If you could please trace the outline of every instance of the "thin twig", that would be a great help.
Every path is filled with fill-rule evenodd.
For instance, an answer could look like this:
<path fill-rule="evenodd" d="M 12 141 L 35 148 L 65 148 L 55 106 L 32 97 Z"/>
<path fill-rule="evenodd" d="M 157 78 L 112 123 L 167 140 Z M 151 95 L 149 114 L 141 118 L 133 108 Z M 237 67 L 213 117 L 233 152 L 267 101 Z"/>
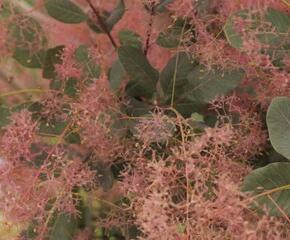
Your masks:
<path fill-rule="evenodd" d="M 0 98 L 3 97 L 7 97 L 20 94 L 27 94 L 34 93 L 38 93 L 40 94 L 48 91 L 49 90 L 39 89 L 20 89 L 22 90 L 18 90 L 2 93 L 0 93 Z"/>
<path fill-rule="evenodd" d="M 290 7 L 290 2 L 287 0 L 281 0 L 283 3 L 289 7 Z"/>
<path fill-rule="evenodd" d="M 93 12 L 97 18 L 98 22 L 99 22 L 100 26 L 102 29 L 107 35 L 111 42 L 115 49 L 116 47 L 117 49 L 117 45 L 113 37 L 108 29 L 101 16 L 99 12 L 92 3 L 91 0 L 86 0 Z"/>
<path fill-rule="evenodd" d="M 267 196 L 272 202 L 279 211 L 284 217 L 288 222 L 289 223 L 290 223 L 290 219 L 289 218 L 285 212 L 278 204 L 270 195 L 269 193 Z"/>
<path fill-rule="evenodd" d="M 178 66 L 180 53 L 179 50 L 182 44 L 182 40 L 185 30 L 186 25 L 187 23 L 187 19 L 185 19 L 184 25 L 183 25 L 181 33 L 179 40 L 178 46 L 177 48 L 177 52 L 175 64 L 173 80 L 172 89 L 171 102 L 170 106 L 171 106 L 172 109 L 174 105 L 174 103 L 175 91 L 177 75 Z"/>
<path fill-rule="evenodd" d="M 148 24 L 147 37 L 144 50 L 144 55 L 146 56 L 148 52 L 150 45 L 151 38 L 152 34 L 152 29 L 154 17 L 155 11 L 155 3 L 153 2 L 150 7 L 151 8 L 150 11 L 151 9 L 150 15 L 150 19 Z"/>

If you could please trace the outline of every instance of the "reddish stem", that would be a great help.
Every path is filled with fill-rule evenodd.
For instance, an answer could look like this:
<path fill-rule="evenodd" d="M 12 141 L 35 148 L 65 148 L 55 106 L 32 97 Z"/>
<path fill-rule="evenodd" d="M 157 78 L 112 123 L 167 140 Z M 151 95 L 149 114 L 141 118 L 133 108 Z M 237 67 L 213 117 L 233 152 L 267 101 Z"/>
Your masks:
<path fill-rule="evenodd" d="M 100 26 L 102 29 L 107 35 L 111 42 L 115 49 L 116 47 L 117 49 L 117 45 L 113 37 L 108 29 L 101 16 L 99 12 L 92 3 L 91 0 L 86 0 L 93 12 L 97 18 L 98 22 L 99 22 Z"/>

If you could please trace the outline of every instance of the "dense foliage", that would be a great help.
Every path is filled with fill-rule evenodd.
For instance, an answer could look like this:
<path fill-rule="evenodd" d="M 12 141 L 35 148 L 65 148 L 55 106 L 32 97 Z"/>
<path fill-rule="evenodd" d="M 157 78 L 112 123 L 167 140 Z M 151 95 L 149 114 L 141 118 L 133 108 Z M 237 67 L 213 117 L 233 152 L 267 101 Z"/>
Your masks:
<path fill-rule="evenodd" d="M 95 240 L 100 239 L 195 240 L 254 240 L 259 239 L 288 240 L 290 236 L 290 52 L 290 2 L 285 0 L 53 0 L 0 0 L 0 80 L 0 199 L 3 227 L 11 229 L 8 237 L 3 232 L 4 239 Z"/>

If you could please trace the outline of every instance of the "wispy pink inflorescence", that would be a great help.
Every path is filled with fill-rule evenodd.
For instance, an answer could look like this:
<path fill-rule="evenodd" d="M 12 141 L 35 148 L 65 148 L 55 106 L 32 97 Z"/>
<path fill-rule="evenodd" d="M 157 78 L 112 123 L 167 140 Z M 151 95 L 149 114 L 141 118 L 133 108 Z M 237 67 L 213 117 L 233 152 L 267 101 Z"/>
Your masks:
<path fill-rule="evenodd" d="M 126 116 L 126 92 L 121 89 L 117 96 L 110 90 L 107 73 L 118 54 L 107 34 L 98 34 L 91 32 L 86 24 L 76 24 L 72 27 L 63 25 L 52 19 L 43 21 L 45 29 L 51 29 L 54 43 L 67 44 L 60 56 L 62 63 L 55 65 L 59 80 L 64 82 L 71 78 L 78 79 L 78 95 L 73 99 L 58 91 L 51 90 L 39 101 L 43 107 L 37 118 L 25 109 L 11 115 L 11 124 L 1 129 L 0 148 L 0 209 L 6 218 L 15 222 L 27 223 L 33 221 L 38 223 L 39 240 L 43 240 L 56 213 L 66 213 L 79 216 L 79 210 L 76 206 L 83 195 L 78 192 L 78 188 L 90 190 L 85 197 L 92 209 L 93 220 L 88 228 L 77 230 L 73 240 L 88 240 L 93 238 L 93 226 L 119 227 L 125 235 L 131 225 L 137 226 L 141 233 L 138 239 L 153 240 L 289 240 L 289 222 L 285 219 L 258 214 L 250 208 L 248 195 L 240 191 L 242 182 L 251 170 L 250 160 L 265 152 L 269 144 L 265 123 L 265 112 L 274 96 L 289 96 L 290 82 L 290 60 L 286 53 L 276 64 L 276 48 L 259 40 L 260 34 L 264 32 L 275 34 L 276 29 L 268 21 L 261 21 L 258 27 L 253 27 L 257 22 L 253 16 L 264 19 L 267 8 L 271 7 L 290 13 L 285 1 L 265 0 L 199 0 L 176 0 L 165 6 L 168 10 L 161 13 L 152 12 L 152 6 L 166 2 L 158 0 L 125 0 L 126 9 L 123 17 L 110 32 L 118 48 L 120 44 L 118 35 L 121 30 L 126 29 L 136 32 L 142 39 L 142 49 L 152 66 L 161 71 L 172 56 L 181 51 L 193 56 L 196 61 L 210 70 L 218 69 L 227 70 L 243 68 L 245 76 L 239 87 L 227 96 L 218 97 L 208 104 L 202 113 L 206 118 L 212 114 L 216 117 L 214 127 L 201 122 L 196 123 L 192 118 L 185 118 L 174 109 L 165 107 L 162 94 L 156 94 L 156 100 L 141 98 L 137 100 L 155 109 L 144 116 Z M 76 61 L 75 52 L 80 42 L 89 43 L 89 58 L 101 65 L 101 76 L 93 83 L 81 86 L 88 78 L 84 70 L 86 66 Z M 178 47 L 171 49 L 161 48 L 156 41 L 159 34 L 171 27 L 177 19 L 183 19 L 187 24 Z M 243 43 L 241 48 L 234 48 L 225 35 L 224 27 L 228 17 L 245 8 L 249 18 L 233 17 L 233 29 L 242 36 Z M 65 121 L 69 124 L 59 136 L 40 134 L 38 127 L 39 119 Z M 4 24 L 0 31 L 0 55 L 11 53 L 9 32 Z M 100 13 L 114 9 L 119 0 L 100 0 L 93 3 Z M 114 185 L 110 190 L 97 188 L 99 178 L 104 177 L 102 167 Z M 66 138 L 71 131 L 80 135 L 81 144 L 69 144 Z M 37 40 L 23 43 L 30 50 L 38 50 L 43 47 Z M 17 13 L 17 23 L 27 27 L 29 19 Z M 83 9 L 88 8 L 87 0 L 75 0 Z M 98 22 L 96 15 L 89 9 L 92 20 Z M 112 180 L 112 176 L 119 173 L 119 162 L 122 168 L 120 175 Z M 38 32 L 41 39 L 42 34 L 36 25 L 31 27 Z M 42 0 L 37 3 L 36 9 L 44 4 Z M 126 84 L 129 76 L 125 76 L 122 83 Z M 63 27 L 64 34 L 58 34 Z M 98 205 L 98 212 L 93 208 Z M 107 219 L 101 219 L 105 214 Z"/>
<path fill-rule="evenodd" d="M 161 111 L 157 109 L 156 112 L 153 112 L 152 115 L 144 116 L 144 118 L 140 120 L 139 121 L 135 127 L 136 133 L 136 137 L 142 141 L 146 145 L 147 145 L 154 142 L 160 143 L 164 143 L 171 137 L 172 137 L 175 130 L 175 127 L 174 122 Z"/>
<path fill-rule="evenodd" d="M 109 158 L 121 147 L 119 143 L 118 137 L 114 135 L 111 129 L 111 126 L 115 120 L 113 115 L 114 109 L 118 109 L 119 104 L 116 98 L 113 94 L 109 89 L 107 76 L 102 75 L 99 79 L 80 95 L 79 101 L 73 105 L 73 112 L 76 117 L 76 121 L 82 134 L 82 143 L 89 149 L 95 152 L 100 158 L 104 160 Z"/>
<path fill-rule="evenodd" d="M 13 168 L 6 172 L 5 169 L 1 169 L 1 179 L 0 177 L 1 195 L 0 197 L 1 201 L 1 208 L 5 217 L 9 220 L 22 223 L 26 221 L 30 221 L 36 217 L 37 215 L 40 220 L 44 216 L 45 208 L 47 201 L 51 198 L 50 188 L 45 188 L 38 186 L 38 181 L 36 178 L 37 170 L 31 168 L 24 165 L 19 165 Z"/>
<path fill-rule="evenodd" d="M 221 1 L 219 0 L 215 0 L 212 4 L 217 6 L 218 11 L 223 15 L 226 16 L 232 15 L 231 14 L 242 9 L 247 9 L 252 11 L 256 11 L 263 12 L 269 7 L 273 7 L 283 9 L 285 10 L 286 8 L 285 4 L 283 4 L 283 1 L 269 0 L 249 0 L 237 1 L 225 0 Z"/>
<path fill-rule="evenodd" d="M 235 158 L 242 160 L 242 159 L 246 160 L 263 151 L 264 148 L 267 142 L 267 134 L 263 126 L 262 120 L 262 116 L 257 113 L 258 104 L 253 101 L 250 96 L 243 95 L 243 97 L 235 95 L 230 95 L 232 96 L 218 98 L 216 102 L 213 103 L 213 107 L 217 112 L 227 110 L 229 115 L 223 117 L 230 117 L 229 121 L 232 122 L 232 118 L 233 114 L 238 114 L 239 119 L 239 123 L 232 123 L 233 134 L 232 143 L 235 146 L 231 154 Z"/>
<path fill-rule="evenodd" d="M 140 227 L 144 234 L 146 234 L 146 237 L 140 239 L 146 239 L 150 240 L 161 239 L 173 240 L 179 235 L 177 232 L 177 228 L 174 222 L 173 223 L 168 214 L 169 203 L 168 202 L 166 188 L 162 192 L 158 192 L 153 190 L 149 195 L 145 195 L 143 199 L 140 197 L 140 208 L 137 212 L 137 220 L 136 222 Z"/>
<path fill-rule="evenodd" d="M 60 64 L 56 64 L 55 67 L 58 74 L 61 79 L 65 80 L 69 78 L 79 78 L 81 75 L 81 71 L 78 66 L 77 61 L 76 63 L 74 52 L 75 54 L 76 47 L 74 44 L 70 44 L 65 47 L 61 56 L 62 63 Z"/>
<path fill-rule="evenodd" d="M 4 135 L 0 138 L 0 147 L 1 145 L 0 153 L 3 158 L 8 162 L 12 164 L 12 165 L 22 161 L 30 161 L 32 156 L 31 151 L 31 144 L 36 140 L 36 136 L 35 131 L 37 127 L 37 123 L 31 120 L 31 113 L 27 110 L 23 110 L 18 113 L 14 113 L 11 118 L 11 124 L 6 127 Z"/>
<path fill-rule="evenodd" d="M 169 4 L 168 9 L 173 12 L 176 16 L 189 17 L 193 16 L 194 12 L 194 8 L 193 1 L 189 0 L 176 0 Z"/>
<path fill-rule="evenodd" d="M 71 160 L 67 159 L 60 159 L 59 166 L 54 169 L 60 169 L 61 173 L 60 176 L 56 177 L 51 176 L 51 186 L 54 190 L 53 194 L 57 197 L 56 205 L 56 209 L 61 212 L 64 212 L 74 214 L 78 214 L 76 207 L 77 199 L 76 195 L 74 195 L 73 191 L 75 187 L 93 187 L 94 185 L 95 174 L 93 172 L 89 167 L 89 166 L 84 163 L 79 159 L 76 158 Z"/>
<path fill-rule="evenodd" d="M 41 113 L 42 117 L 46 118 L 47 119 L 53 119 L 57 121 L 63 121 L 67 120 L 68 116 L 63 110 L 63 104 L 65 104 L 65 98 L 57 92 L 48 92 L 48 93 L 44 95 L 41 99 L 41 104 L 45 107 Z"/>

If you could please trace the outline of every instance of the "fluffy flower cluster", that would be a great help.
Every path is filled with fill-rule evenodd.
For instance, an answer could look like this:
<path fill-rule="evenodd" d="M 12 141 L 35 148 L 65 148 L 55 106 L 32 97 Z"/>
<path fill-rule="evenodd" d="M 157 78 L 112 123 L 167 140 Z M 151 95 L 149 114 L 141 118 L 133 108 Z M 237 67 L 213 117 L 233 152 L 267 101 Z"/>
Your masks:
<path fill-rule="evenodd" d="M 266 8 L 271 7 L 287 12 L 284 1 L 264 0 L 243 0 L 239 1 L 225 0 L 176 0 L 166 5 L 167 11 L 157 14 L 151 9 L 167 1 L 141 0 L 125 0 L 126 10 L 123 17 L 114 27 L 110 33 L 119 46 L 118 35 L 120 30 L 128 29 L 140 34 L 145 54 L 149 61 L 160 72 L 171 57 L 178 52 L 184 51 L 210 70 L 242 68 L 246 76 L 238 89 L 227 96 L 218 97 L 208 104 L 202 114 L 206 117 L 216 117 L 214 126 L 190 118 L 186 119 L 174 109 L 159 103 L 161 91 L 153 99 L 134 98 L 135 101 L 151 109 L 147 115 L 127 116 L 132 99 L 122 88 L 116 95 L 110 89 L 107 73 L 118 54 L 106 35 L 93 33 L 84 40 L 84 36 L 78 37 L 64 48 L 60 57 L 61 63 L 55 65 L 56 72 L 63 85 L 60 90 L 51 90 L 38 101 L 43 108 L 34 114 L 25 109 L 11 115 L 11 123 L 0 131 L 0 207 L 6 218 L 14 222 L 36 221 L 39 226 L 36 230 L 40 240 L 44 239 L 55 213 L 66 213 L 79 216 L 80 189 L 92 190 L 82 199 L 82 204 L 87 200 L 92 222 L 88 228 L 81 229 L 74 235 L 75 240 L 92 239 L 94 225 L 109 227 L 117 226 L 125 237 L 129 227 L 136 226 L 142 240 L 220 240 L 224 239 L 239 240 L 289 240 L 289 219 L 259 215 L 251 209 L 247 196 L 239 191 L 242 181 L 252 168 L 250 160 L 265 152 L 269 145 L 264 119 L 264 115 L 271 99 L 277 95 L 289 96 L 289 77 L 290 56 L 282 56 L 283 68 L 276 66 L 268 51 L 272 50 L 269 45 L 261 43 L 258 39 L 261 30 L 274 33 L 274 27 L 268 22 L 262 22 L 257 31 L 247 31 L 256 22 L 239 17 L 233 17 L 233 27 L 241 36 L 243 43 L 241 49 L 234 49 L 227 40 L 223 28 L 228 18 L 237 11 L 247 9 L 250 16 L 264 17 Z M 87 81 L 82 64 L 76 60 L 75 52 L 79 44 L 76 39 L 93 45 L 89 49 L 90 60 L 100 62 L 101 74 L 97 81 Z M 168 30 L 180 19 L 194 26 L 180 37 L 177 49 L 160 48 L 157 43 L 159 33 Z M 113 9 L 118 1 L 99 0 L 93 4 L 105 14 Z M 60 134 L 43 134 L 39 129 L 63 122 L 67 124 Z M 64 84 L 71 78 L 78 79 L 76 97 L 64 93 Z M 8 30 L 4 27 L 0 29 L 0 52 L 7 49 Z M 77 144 L 68 142 L 69 133 L 77 133 Z M 28 18 L 21 15 L 15 20 L 26 27 Z M 33 41 L 28 43 L 29 49 L 40 50 Z M 76 34 L 82 35 L 82 31 L 77 32 L 82 24 L 75 25 Z M 87 1 L 78 0 L 81 5 L 87 6 Z M 90 18 L 97 21 L 92 11 Z M 58 25 L 53 22 L 49 26 Z"/>
<path fill-rule="evenodd" d="M 93 173 L 86 164 L 76 157 L 72 160 L 60 146 L 51 147 L 41 144 L 37 131 L 37 122 L 33 121 L 30 111 L 24 110 L 11 116 L 11 124 L 5 129 L 5 133 L 1 138 L 0 147 L 1 163 L 0 167 L 1 175 L 0 181 L 1 191 L 1 208 L 5 217 L 13 221 L 22 223 L 26 221 L 34 220 L 39 221 L 39 225 L 40 239 L 47 230 L 49 221 L 51 217 L 50 212 L 55 210 L 68 213 L 74 214 L 78 213 L 75 207 L 77 197 L 74 194 L 74 188 L 78 186 L 92 186 L 94 177 Z M 50 204 L 54 205 L 50 208 Z"/>
<path fill-rule="evenodd" d="M 60 64 L 56 64 L 55 67 L 58 74 L 61 79 L 65 80 L 69 78 L 79 78 L 81 74 L 81 71 L 76 61 L 75 60 L 75 52 L 76 48 L 75 45 L 72 44 L 65 47 L 61 56 L 61 59 L 62 63 Z"/>
<path fill-rule="evenodd" d="M 186 123 L 180 119 L 176 123 L 181 129 L 182 141 L 178 144 L 173 146 L 167 145 L 169 154 L 158 154 L 158 151 L 151 146 L 140 144 L 139 151 L 131 158 L 130 167 L 125 170 L 123 174 L 122 188 L 130 197 L 132 209 L 134 213 L 134 222 L 141 228 L 143 235 L 142 239 L 162 240 L 177 239 L 276 239 L 285 239 L 289 238 L 287 223 L 282 219 L 274 219 L 270 217 L 262 217 L 250 210 L 246 198 L 239 190 L 239 185 L 242 178 L 251 170 L 246 164 L 242 163 L 238 157 L 242 157 L 238 149 L 245 143 L 234 144 L 240 133 L 234 125 L 222 123 L 214 128 L 206 128 L 203 134 L 193 137 L 192 132 Z M 251 137 L 251 132 L 244 133 L 244 138 Z M 254 155 L 259 149 L 254 149 L 248 155 Z M 148 135 L 145 127 L 142 135 Z"/>

